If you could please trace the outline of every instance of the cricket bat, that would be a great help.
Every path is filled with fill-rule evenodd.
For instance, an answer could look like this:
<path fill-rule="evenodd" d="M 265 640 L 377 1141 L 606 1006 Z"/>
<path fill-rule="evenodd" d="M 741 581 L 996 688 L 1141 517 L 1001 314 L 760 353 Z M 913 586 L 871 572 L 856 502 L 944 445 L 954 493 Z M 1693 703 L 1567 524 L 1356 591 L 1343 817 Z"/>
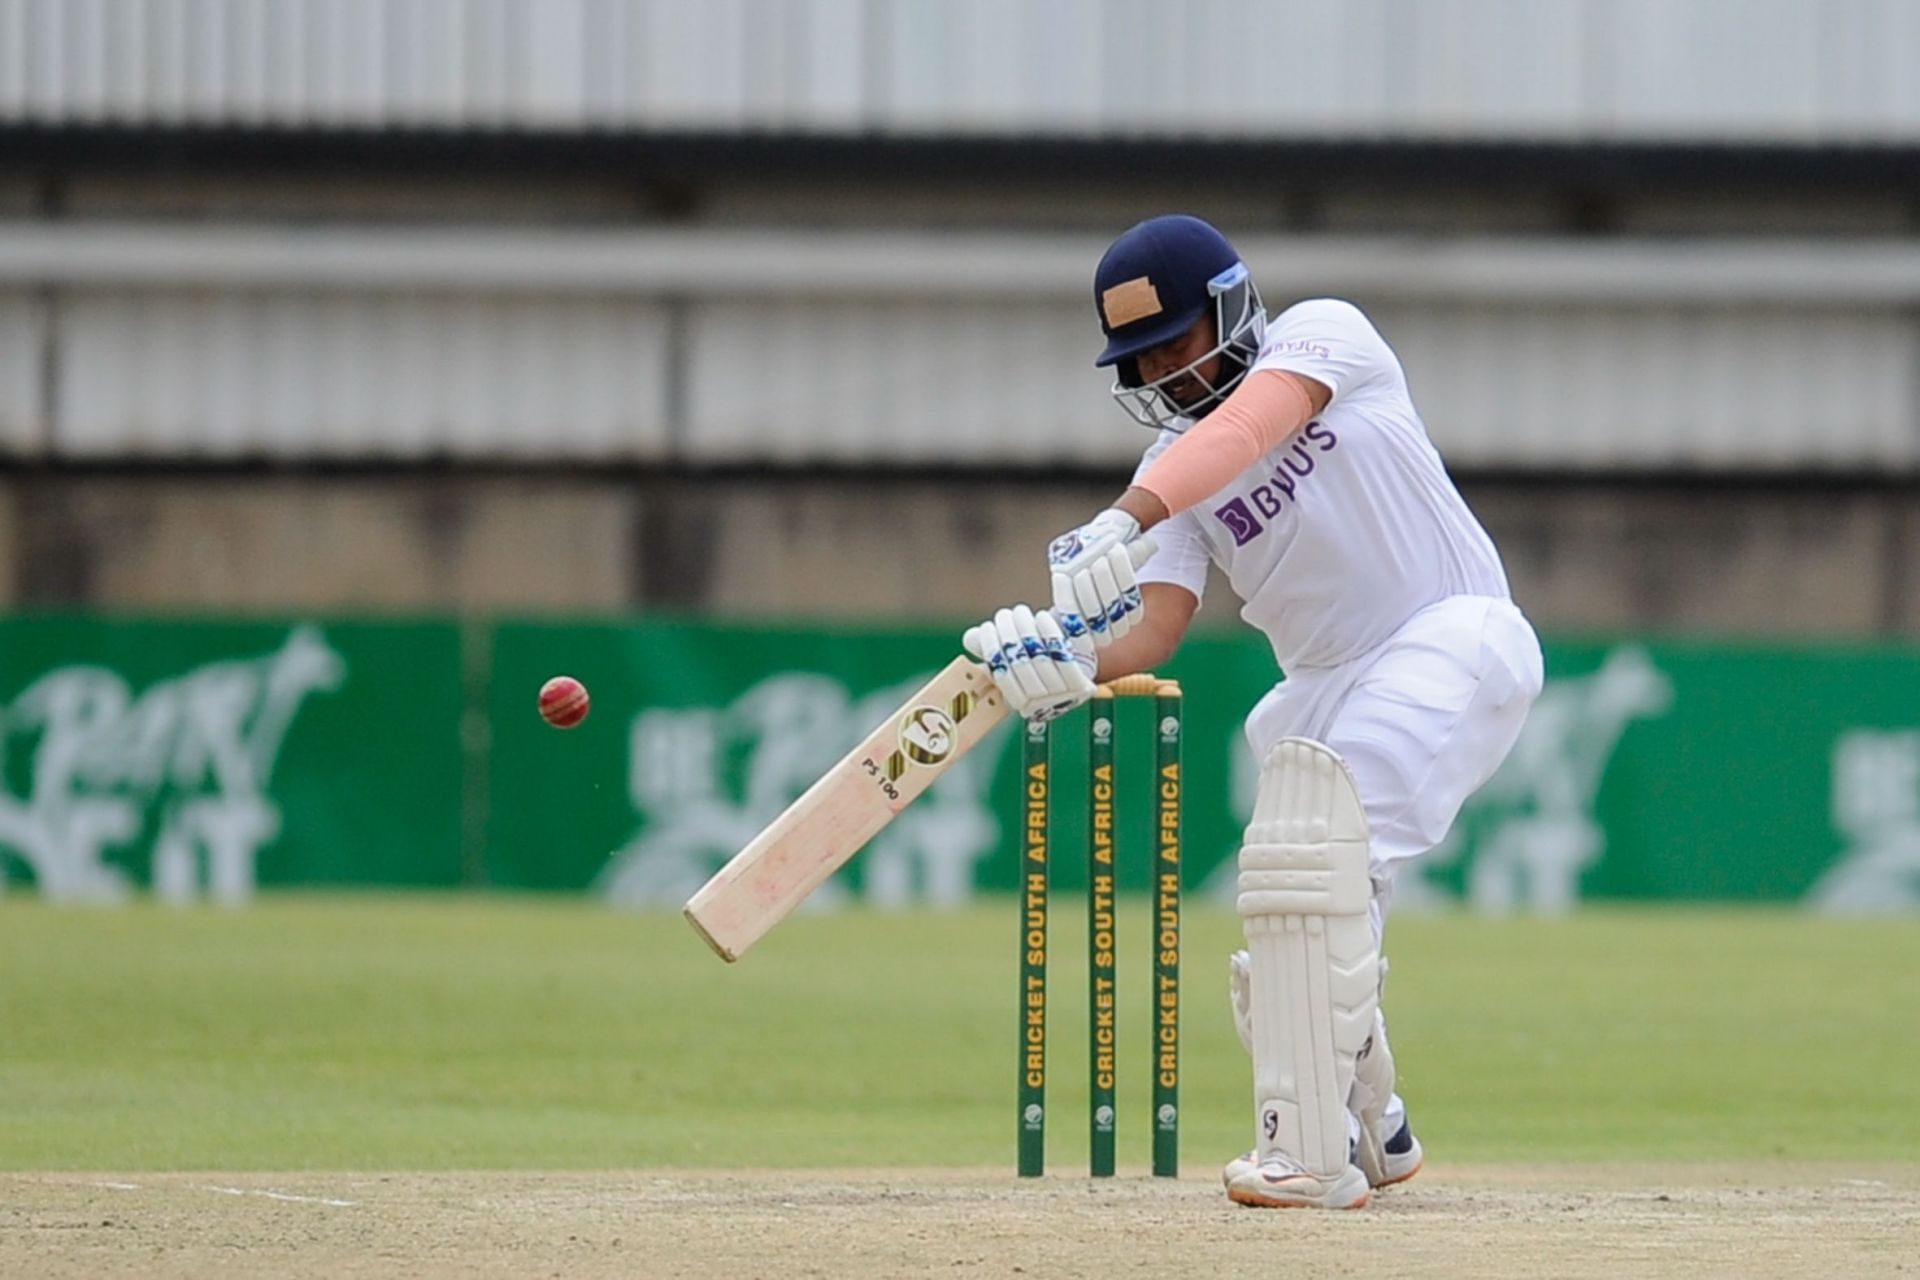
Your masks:
<path fill-rule="evenodd" d="M 984 667 L 962 656 L 949 664 L 726 864 L 687 903 L 683 914 L 722 959 L 734 962 L 800 904 L 1009 713 L 1005 700 Z"/>

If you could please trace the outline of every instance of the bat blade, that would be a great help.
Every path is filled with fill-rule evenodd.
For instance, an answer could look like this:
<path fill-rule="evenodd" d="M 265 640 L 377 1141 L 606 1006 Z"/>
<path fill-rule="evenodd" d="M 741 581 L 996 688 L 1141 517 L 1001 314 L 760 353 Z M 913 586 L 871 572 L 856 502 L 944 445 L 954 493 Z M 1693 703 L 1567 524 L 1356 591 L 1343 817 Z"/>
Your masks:
<path fill-rule="evenodd" d="M 1006 702 L 984 667 L 962 656 L 945 667 L 713 876 L 687 903 L 683 913 L 695 930 L 725 961 L 734 962 L 849 860 L 937 778 L 1007 716 Z"/>

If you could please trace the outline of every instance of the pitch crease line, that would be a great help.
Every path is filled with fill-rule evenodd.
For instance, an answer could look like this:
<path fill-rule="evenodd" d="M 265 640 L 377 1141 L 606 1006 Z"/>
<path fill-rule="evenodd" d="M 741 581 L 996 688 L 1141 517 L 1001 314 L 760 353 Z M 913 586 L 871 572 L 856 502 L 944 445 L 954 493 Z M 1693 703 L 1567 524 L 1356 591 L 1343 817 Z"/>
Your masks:
<path fill-rule="evenodd" d="M 335 1207 L 354 1207 L 358 1202 L 329 1198 L 305 1196 L 265 1189 L 253 1189 L 210 1186 L 203 1186 L 196 1188 L 204 1191 L 235 1196 L 253 1196 L 285 1202 L 318 1204 Z"/>

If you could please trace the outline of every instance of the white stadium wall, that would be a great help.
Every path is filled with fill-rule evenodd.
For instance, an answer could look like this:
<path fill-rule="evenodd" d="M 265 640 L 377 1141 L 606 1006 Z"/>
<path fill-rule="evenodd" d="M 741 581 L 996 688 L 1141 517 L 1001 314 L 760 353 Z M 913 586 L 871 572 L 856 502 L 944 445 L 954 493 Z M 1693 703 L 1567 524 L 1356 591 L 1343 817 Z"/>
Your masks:
<path fill-rule="evenodd" d="M 15 458 L 582 461 L 730 464 L 1126 466 L 1143 440 L 1107 402 L 1086 278 L 1101 240 L 1077 234 L 451 231 L 0 223 L 0 451 Z M 1401 353 L 1432 431 L 1454 466 L 1558 469 L 1920 471 L 1920 244 L 1892 242 L 1614 240 L 1585 248 L 1550 239 L 1439 241 L 1326 237 L 1251 237 L 1242 247 L 1275 307 L 1299 295 L 1335 291 L 1365 304 Z"/>
<path fill-rule="evenodd" d="M 59 456 L 71 459 L 262 458 L 312 460 L 409 460 L 449 456 L 512 460 L 642 460 L 662 456 L 666 426 L 660 397 L 665 354 L 665 317 L 659 305 L 608 300 L 386 293 L 143 291 L 63 297 L 51 310 L 55 343 L 52 418 L 43 436 Z"/>
<path fill-rule="evenodd" d="M 1797 143 L 1920 142 L 1920 7 L 1904 0 L 1190 0 L 971 0 L 963 5 L 884 0 L 166 0 L 0 0 L 0 121 L 70 124 L 934 134 L 1036 133 L 1107 137 L 1171 136 L 1585 140 L 1685 139 Z"/>

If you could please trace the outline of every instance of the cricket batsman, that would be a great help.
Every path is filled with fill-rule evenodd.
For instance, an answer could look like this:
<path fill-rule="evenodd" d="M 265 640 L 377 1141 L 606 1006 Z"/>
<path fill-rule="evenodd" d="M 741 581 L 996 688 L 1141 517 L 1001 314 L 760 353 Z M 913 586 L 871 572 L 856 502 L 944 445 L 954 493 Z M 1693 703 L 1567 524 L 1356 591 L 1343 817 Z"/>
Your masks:
<path fill-rule="evenodd" d="M 1298 301 L 1269 322 L 1247 267 L 1222 233 L 1198 218 L 1173 214 L 1139 223 L 1114 241 L 1096 268 L 1093 294 L 1106 342 L 1095 363 L 1117 372 L 1112 393 L 1129 416 L 1155 432 L 1130 485 L 1110 506 L 1048 547 L 1052 607 L 1002 609 L 963 637 L 1023 718 L 1051 720 L 1090 698 L 1098 682 L 1160 666 L 1177 650 L 1202 599 L 1210 563 L 1223 570 L 1247 623 L 1266 635 L 1283 678 L 1252 710 L 1244 729 L 1261 771 L 1256 807 L 1238 858 L 1237 903 L 1247 946 L 1230 960 L 1230 996 L 1253 1066 L 1253 1148 L 1224 1169 L 1229 1198 L 1256 1207 L 1355 1208 L 1418 1171 L 1423 1155 L 1398 1092 L 1380 1004 L 1383 923 L 1398 868 L 1443 840 L 1465 800 L 1488 780 L 1512 747 L 1544 678 L 1533 628 L 1512 601 L 1500 558 L 1430 444 L 1397 356 L 1358 307 L 1329 297 Z"/>

